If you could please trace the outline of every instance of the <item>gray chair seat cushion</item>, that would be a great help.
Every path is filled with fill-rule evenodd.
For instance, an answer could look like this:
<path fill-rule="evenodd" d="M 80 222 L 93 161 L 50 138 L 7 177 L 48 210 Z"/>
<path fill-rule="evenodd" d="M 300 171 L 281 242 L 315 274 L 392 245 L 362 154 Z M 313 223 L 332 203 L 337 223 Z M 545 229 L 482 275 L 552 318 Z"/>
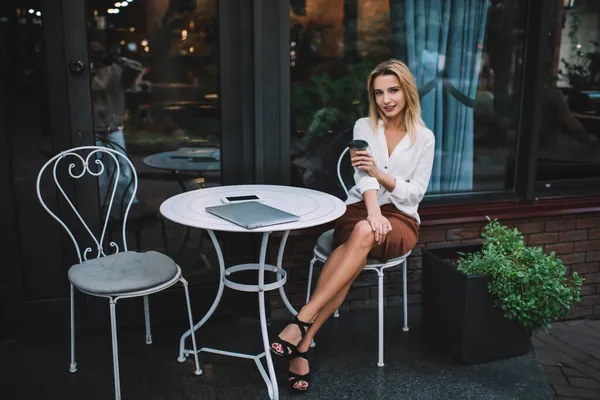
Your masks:
<path fill-rule="evenodd" d="M 333 229 L 327 231 L 320 235 L 317 241 L 317 249 L 320 253 L 325 255 L 329 255 L 333 252 L 334 248 L 334 240 L 333 235 L 334 231 Z"/>
<path fill-rule="evenodd" d="M 317 241 L 317 246 L 316 250 L 323 255 L 328 256 L 333 252 L 334 248 L 334 240 L 333 236 L 334 230 L 333 229 L 327 231 L 320 235 Z M 380 264 L 381 262 L 380 260 L 370 257 L 367 260 L 367 264 Z M 390 259 L 388 260 L 388 264 L 391 263 L 398 262 L 404 259 L 406 257 L 402 256 L 401 257 Z"/>
<path fill-rule="evenodd" d="M 106 295 L 120 294 L 138 291 L 156 287 L 173 279 L 178 273 L 178 267 L 172 259 L 161 253 L 153 251 L 142 253 L 131 251 L 127 251 L 104 257 L 93 259 L 74 265 L 69 269 L 68 277 L 75 287 L 91 294 Z"/>

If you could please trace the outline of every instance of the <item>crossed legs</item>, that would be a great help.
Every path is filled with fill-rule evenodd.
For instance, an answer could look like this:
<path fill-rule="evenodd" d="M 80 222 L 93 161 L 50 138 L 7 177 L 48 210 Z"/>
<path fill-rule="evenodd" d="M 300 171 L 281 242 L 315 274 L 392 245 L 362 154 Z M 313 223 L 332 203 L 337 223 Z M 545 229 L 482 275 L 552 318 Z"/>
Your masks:
<path fill-rule="evenodd" d="M 314 337 L 324 323 L 342 303 L 353 282 L 364 268 L 368 254 L 376 244 L 374 234 L 370 224 L 364 219 L 356 224 L 347 242 L 339 246 L 328 258 L 322 270 L 315 290 L 310 300 L 300 311 L 297 317 L 303 322 L 314 322 L 302 339 L 300 331 L 296 325 L 290 325 L 283 330 L 279 336 L 291 343 L 297 343 L 298 350 L 302 352 L 307 351 Z M 308 362 L 302 358 L 295 358 L 290 361 L 290 371 L 299 374 L 304 374 L 308 372 Z M 275 350 L 282 351 L 279 347 L 274 347 Z"/>

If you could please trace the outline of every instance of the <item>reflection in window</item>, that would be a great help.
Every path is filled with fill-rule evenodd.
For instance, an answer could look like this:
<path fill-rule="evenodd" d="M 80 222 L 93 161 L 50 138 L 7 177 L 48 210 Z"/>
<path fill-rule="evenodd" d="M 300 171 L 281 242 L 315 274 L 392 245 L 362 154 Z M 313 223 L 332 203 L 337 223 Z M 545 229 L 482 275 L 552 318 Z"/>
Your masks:
<path fill-rule="evenodd" d="M 429 193 L 448 193 L 513 189 L 516 131 L 526 11 L 522 2 L 515 0 L 463 0 L 448 2 L 429 0 L 305 0 L 303 9 L 293 0 L 290 15 L 291 42 L 290 47 L 290 63 L 292 82 L 292 125 L 293 139 L 292 160 L 294 184 L 323 190 L 343 197 L 343 190 L 338 186 L 335 168 L 337 157 L 350 139 L 354 122 L 368 113 L 366 76 L 377 63 L 390 58 L 396 58 L 406 62 L 414 73 L 420 93 L 425 124 L 436 134 L 436 155 Z M 349 162 L 344 172 L 352 184 Z"/>
<path fill-rule="evenodd" d="M 158 209 L 164 200 L 181 192 L 220 184 L 220 128 L 218 63 L 219 57 L 217 0 L 129 0 L 113 2 L 98 0 L 88 0 L 87 7 L 89 11 L 87 36 L 90 59 L 91 85 L 96 143 L 125 153 L 135 166 L 140 180 L 128 221 L 128 230 L 136 235 L 136 248 L 165 250 L 182 265 L 197 265 L 198 243 L 202 243 L 202 234 L 168 222 L 164 230 Z M 115 193 L 117 206 L 111 209 L 111 218 L 117 221 L 114 226 L 119 226 L 121 205 L 131 198 L 132 178 L 124 161 Z M 105 206 L 113 176 L 112 169 L 100 183 L 101 204 Z"/>
<path fill-rule="evenodd" d="M 91 62 L 103 67 L 117 65 L 114 69 L 120 69 L 121 85 L 126 97 L 127 127 L 127 141 L 131 146 L 142 150 L 152 142 L 157 149 L 176 148 L 181 145 L 194 145 L 209 142 L 220 143 L 220 125 L 218 119 L 218 53 L 216 0 L 186 1 L 133 0 L 115 3 L 121 6 L 106 9 L 106 2 L 89 0 L 93 15 L 89 22 L 88 40 L 90 44 Z"/>
<path fill-rule="evenodd" d="M 576 0 L 570 7 L 564 8 L 562 1 L 555 3 L 555 14 L 556 44 L 548 71 L 547 81 L 542 94 L 542 126 L 539 145 L 538 179 L 544 181 L 600 177 L 600 146 L 598 142 L 600 132 L 600 2 L 593 0 Z"/>

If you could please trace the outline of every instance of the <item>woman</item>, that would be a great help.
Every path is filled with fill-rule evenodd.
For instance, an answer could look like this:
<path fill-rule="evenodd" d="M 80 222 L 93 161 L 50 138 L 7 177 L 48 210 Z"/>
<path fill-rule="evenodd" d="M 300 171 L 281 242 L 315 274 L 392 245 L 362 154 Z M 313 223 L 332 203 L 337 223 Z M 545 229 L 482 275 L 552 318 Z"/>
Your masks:
<path fill-rule="evenodd" d="M 276 355 L 290 358 L 289 381 L 293 389 L 303 391 L 309 388 L 309 366 L 307 356 L 313 338 L 323 324 L 342 303 L 352 283 L 365 266 L 367 256 L 377 257 L 383 261 L 403 255 L 413 248 L 417 242 L 420 219 L 417 210 L 428 186 L 433 162 L 435 142 L 434 134 L 423 124 L 418 93 L 413 75 L 405 64 L 395 59 L 379 64 L 369 75 L 367 82 L 370 106 L 369 117 L 357 120 L 354 129 L 354 139 L 361 139 L 368 142 L 370 150 L 356 151 L 351 160 L 355 170 L 355 186 L 350 190 L 347 201 L 348 207 L 346 212 L 336 223 L 334 234 L 336 248 L 328 258 L 321 272 L 317 286 L 310 300 L 271 345 L 271 351 Z"/>

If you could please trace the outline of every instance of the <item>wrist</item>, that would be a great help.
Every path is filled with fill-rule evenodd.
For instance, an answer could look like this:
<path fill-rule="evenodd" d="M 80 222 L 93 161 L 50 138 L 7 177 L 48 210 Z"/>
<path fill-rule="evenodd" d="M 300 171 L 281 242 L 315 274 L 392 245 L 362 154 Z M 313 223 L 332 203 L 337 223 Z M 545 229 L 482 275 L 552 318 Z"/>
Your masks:
<path fill-rule="evenodd" d="M 382 179 L 384 173 L 377 167 L 376 167 L 373 173 L 373 177 L 376 178 L 380 183 L 381 177 Z"/>
<path fill-rule="evenodd" d="M 368 210 L 367 213 L 367 218 L 374 217 L 378 217 L 382 215 L 381 212 L 380 208 L 379 210 Z"/>

